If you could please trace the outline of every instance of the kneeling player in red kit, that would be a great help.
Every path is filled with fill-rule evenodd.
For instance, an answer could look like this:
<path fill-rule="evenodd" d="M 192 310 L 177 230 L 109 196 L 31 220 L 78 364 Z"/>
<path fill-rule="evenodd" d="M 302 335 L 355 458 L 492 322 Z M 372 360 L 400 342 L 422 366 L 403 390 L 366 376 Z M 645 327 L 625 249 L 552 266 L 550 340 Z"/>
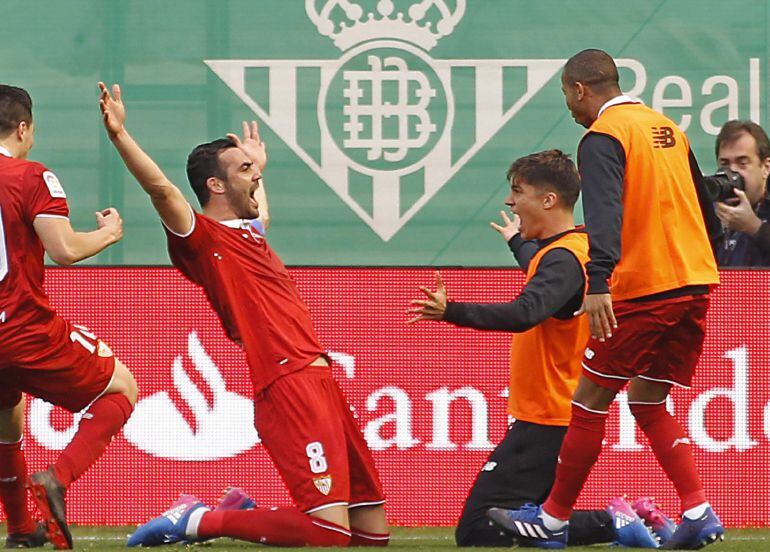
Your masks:
<path fill-rule="evenodd" d="M 262 172 L 268 159 L 255 124 L 244 123 L 243 139 L 233 135 L 197 146 L 187 158 L 187 175 L 204 213 L 195 212 L 180 191 L 130 137 L 124 126 L 125 110 L 117 84 L 110 91 L 100 82 L 103 119 L 109 137 L 132 174 L 151 198 L 164 226 L 172 262 L 189 280 L 202 287 L 229 337 L 244 348 L 254 390 L 256 427 L 264 444 L 286 484 L 297 508 L 210 509 L 186 495 L 161 516 L 142 526 L 128 539 L 128 546 L 149 546 L 182 541 L 191 542 L 224 536 L 277 546 L 354 546 L 387 544 L 389 538 L 381 484 L 367 445 L 330 370 L 329 361 L 313 329 L 309 312 L 286 268 L 268 244 L 265 235 L 269 220 Z"/>

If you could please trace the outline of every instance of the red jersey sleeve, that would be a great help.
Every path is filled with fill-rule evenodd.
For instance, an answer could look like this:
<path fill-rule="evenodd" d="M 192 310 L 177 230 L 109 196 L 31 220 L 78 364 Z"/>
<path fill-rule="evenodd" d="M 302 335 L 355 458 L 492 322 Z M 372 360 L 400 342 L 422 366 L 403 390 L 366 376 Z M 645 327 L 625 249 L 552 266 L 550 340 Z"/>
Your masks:
<path fill-rule="evenodd" d="M 200 280 L 198 258 L 206 252 L 209 242 L 206 221 L 190 207 L 193 215 L 193 226 L 187 234 L 181 235 L 173 232 L 163 225 L 167 238 L 168 249 L 170 258 L 174 266 L 182 272 L 187 278 L 196 283 L 200 284 Z"/>
<path fill-rule="evenodd" d="M 26 196 L 24 208 L 29 221 L 33 222 L 36 217 L 61 217 L 68 218 L 69 210 L 64 189 L 55 174 L 39 163 L 31 163 L 24 177 L 24 189 Z"/>

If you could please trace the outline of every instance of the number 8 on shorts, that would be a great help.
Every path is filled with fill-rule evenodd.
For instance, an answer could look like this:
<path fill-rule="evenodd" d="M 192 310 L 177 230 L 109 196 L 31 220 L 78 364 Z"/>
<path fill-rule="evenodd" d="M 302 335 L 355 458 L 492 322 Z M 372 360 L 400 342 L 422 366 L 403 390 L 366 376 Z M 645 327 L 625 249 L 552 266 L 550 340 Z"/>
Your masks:
<path fill-rule="evenodd" d="M 309 461 L 311 472 L 315 474 L 326 472 L 328 468 L 328 465 L 324 453 L 323 445 L 317 441 L 309 443 L 306 447 L 306 451 Z"/>

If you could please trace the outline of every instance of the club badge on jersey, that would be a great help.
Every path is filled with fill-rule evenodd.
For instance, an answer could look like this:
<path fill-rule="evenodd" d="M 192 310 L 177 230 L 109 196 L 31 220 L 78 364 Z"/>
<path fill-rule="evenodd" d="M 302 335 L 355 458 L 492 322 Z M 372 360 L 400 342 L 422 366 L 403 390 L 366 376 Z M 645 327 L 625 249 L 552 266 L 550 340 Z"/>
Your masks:
<path fill-rule="evenodd" d="M 97 346 L 97 353 L 99 357 L 103 357 L 108 358 L 114 356 L 114 354 L 109 346 L 103 341 L 99 340 Z"/>
<path fill-rule="evenodd" d="M 329 495 L 332 487 L 332 477 L 329 475 L 325 475 L 323 476 L 314 478 L 313 481 L 316 487 L 321 493 L 325 495 Z"/>

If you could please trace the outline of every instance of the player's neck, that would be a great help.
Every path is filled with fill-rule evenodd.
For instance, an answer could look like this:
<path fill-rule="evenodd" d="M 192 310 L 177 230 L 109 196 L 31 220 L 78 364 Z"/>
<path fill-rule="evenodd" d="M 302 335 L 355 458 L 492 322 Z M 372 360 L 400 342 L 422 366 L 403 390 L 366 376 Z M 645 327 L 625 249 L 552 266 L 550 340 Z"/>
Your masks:
<path fill-rule="evenodd" d="M 213 198 L 203 209 L 203 214 L 210 218 L 219 222 L 230 220 L 238 220 L 242 218 L 235 213 L 230 207 L 229 205 L 224 202 L 217 201 Z"/>
<path fill-rule="evenodd" d="M 543 224 L 543 226 L 536 239 L 544 240 L 571 230 L 575 228 L 574 218 L 571 213 L 566 213 L 552 216 Z"/>
<path fill-rule="evenodd" d="M 9 139 L 4 140 L 0 140 L 0 148 L 6 151 L 0 153 L 4 155 L 5 152 L 10 153 L 11 157 L 16 158 L 25 158 L 26 156 L 24 151 L 19 145 L 17 141 L 13 141 Z"/>

